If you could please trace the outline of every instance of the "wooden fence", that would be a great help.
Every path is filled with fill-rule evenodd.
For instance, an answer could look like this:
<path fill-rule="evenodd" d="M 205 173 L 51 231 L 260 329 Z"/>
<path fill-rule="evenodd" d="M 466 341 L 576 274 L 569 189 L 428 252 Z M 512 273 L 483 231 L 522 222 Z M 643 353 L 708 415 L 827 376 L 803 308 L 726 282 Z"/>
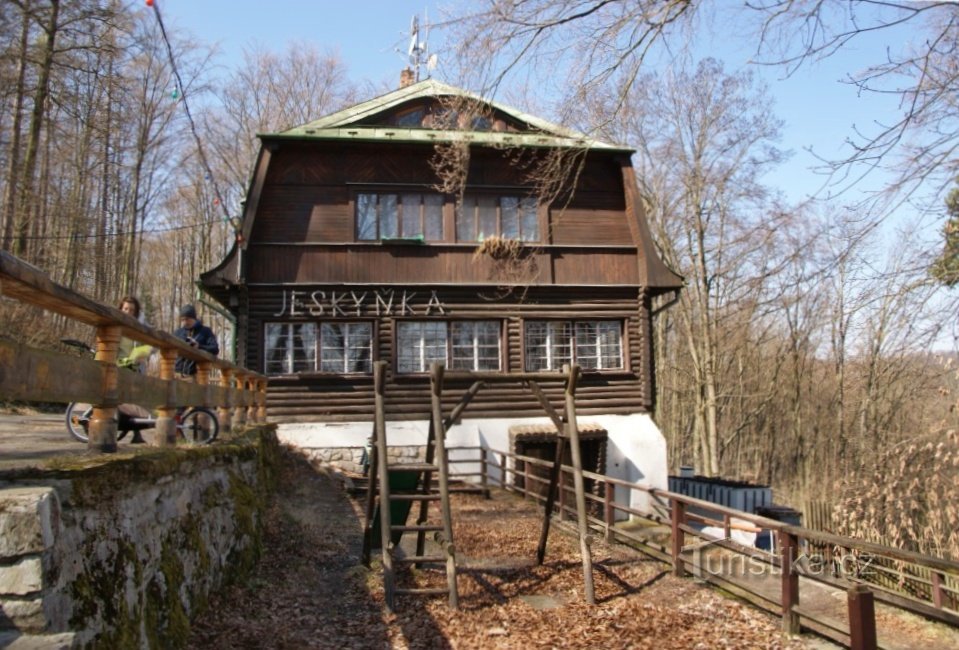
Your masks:
<path fill-rule="evenodd" d="M 165 446 L 176 444 L 175 414 L 178 408 L 190 406 L 216 407 L 221 430 L 266 421 L 266 377 L 193 348 L 171 334 L 142 324 L 132 317 L 55 283 L 42 271 L 4 251 L 0 251 L 0 293 L 23 303 L 42 308 L 95 328 L 95 359 L 89 359 L 31 348 L 9 340 L 0 339 L 0 397 L 10 400 L 57 402 L 88 402 L 94 407 L 89 429 L 89 450 L 101 452 L 116 452 L 116 409 L 119 404 L 130 403 L 158 411 L 156 445 Z M 159 351 L 160 365 L 159 378 L 150 377 L 116 366 L 118 346 L 122 336 L 154 347 Z M 197 362 L 196 382 L 176 380 L 174 366 L 178 356 Z"/>
<path fill-rule="evenodd" d="M 856 643 L 873 617 L 862 614 L 874 600 L 959 627 L 959 562 L 942 559 L 796 526 L 664 490 L 585 471 L 584 478 L 593 480 L 599 489 L 585 495 L 591 503 L 589 521 L 593 530 L 609 541 L 625 541 L 640 545 L 645 552 L 671 564 L 675 575 L 682 576 L 690 572 L 760 606 L 781 613 L 784 631 L 798 634 L 801 623 L 851 647 L 871 647 Z M 544 498 L 533 485 L 544 484 L 549 480 L 528 470 L 532 466 L 550 469 L 552 462 L 495 449 L 472 447 L 483 466 L 482 487 L 492 484 L 542 502 Z M 850 592 L 850 627 L 801 606 L 800 578 Z M 704 549 L 725 553 L 727 558 L 737 556 L 778 581 L 771 591 L 769 580 L 739 580 L 704 566 Z M 733 530 L 752 532 L 771 531 L 772 541 L 770 552 L 731 540 Z M 642 512 L 616 501 L 616 495 L 628 495 L 633 491 L 647 494 L 658 513 Z M 561 480 L 556 515 L 561 519 L 572 513 L 567 483 Z M 926 588 L 910 592 L 894 588 L 888 574 L 894 572 L 900 585 L 905 578 Z M 626 527 L 616 524 L 625 515 L 639 519 L 653 526 Z M 666 544 L 647 533 L 657 526 L 668 531 Z M 724 531 L 719 537 L 705 533 L 700 527 L 707 526 Z M 864 584 L 869 586 L 869 597 L 863 597 Z M 572 468 L 564 465 L 561 472 L 571 474 Z"/>

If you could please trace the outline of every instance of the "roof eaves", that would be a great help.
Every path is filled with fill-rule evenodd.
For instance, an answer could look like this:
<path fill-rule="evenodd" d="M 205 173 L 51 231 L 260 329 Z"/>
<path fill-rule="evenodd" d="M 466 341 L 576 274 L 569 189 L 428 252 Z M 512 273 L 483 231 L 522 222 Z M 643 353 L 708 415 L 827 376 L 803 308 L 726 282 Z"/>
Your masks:
<path fill-rule="evenodd" d="M 378 127 L 352 127 L 317 129 L 307 126 L 276 134 L 264 134 L 259 136 L 265 140 L 346 141 L 395 142 L 428 144 L 458 142 L 480 145 L 511 147 L 515 146 L 583 148 L 597 150 L 633 153 L 634 149 L 610 144 L 583 137 L 566 137 L 549 134 L 481 131 L 438 130 L 416 128 Z"/>

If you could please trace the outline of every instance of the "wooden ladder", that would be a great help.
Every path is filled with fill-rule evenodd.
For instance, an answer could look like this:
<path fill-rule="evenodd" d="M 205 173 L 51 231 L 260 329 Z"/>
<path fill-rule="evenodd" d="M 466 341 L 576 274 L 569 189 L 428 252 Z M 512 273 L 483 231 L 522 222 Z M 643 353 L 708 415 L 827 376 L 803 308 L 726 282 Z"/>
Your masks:
<path fill-rule="evenodd" d="M 448 458 L 445 446 L 445 432 L 440 395 L 442 391 L 443 367 L 435 363 L 432 369 L 432 412 L 426 449 L 426 462 L 408 463 L 392 463 L 388 461 L 383 387 L 386 363 L 381 361 L 374 365 L 375 410 L 374 429 L 375 444 L 371 454 L 370 477 L 366 511 L 367 519 L 363 547 L 364 562 L 368 563 L 372 543 L 373 519 L 378 496 L 384 587 L 387 608 L 393 612 L 396 595 L 410 594 L 423 595 L 448 595 L 450 607 L 458 608 L 458 598 L 450 503 Z M 415 588 L 397 587 L 394 565 L 401 563 L 417 566 L 425 564 L 445 564 L 447 587 Z M 391 506 L 395 503 L 421 504 L 415 524 L 394 524 L 391 520 Z M 390 490 L 390 475 L 399 472 L 415 473 L 419 475 L 415 488 L 394 493 Z M 393 542 L 394 533 L 413 533 L 417 534 L 415 555 L 399 556 L 395 552 L 398 545 Z M 427 533 L 438 534 L 442 553 L 427 556 L 425 549 Z M 435 502 L 440 504 L 441 525 L 428 524 L 429 504 Z M 437 490 L 433 488 L 433 474 L 438 476 Z"/>

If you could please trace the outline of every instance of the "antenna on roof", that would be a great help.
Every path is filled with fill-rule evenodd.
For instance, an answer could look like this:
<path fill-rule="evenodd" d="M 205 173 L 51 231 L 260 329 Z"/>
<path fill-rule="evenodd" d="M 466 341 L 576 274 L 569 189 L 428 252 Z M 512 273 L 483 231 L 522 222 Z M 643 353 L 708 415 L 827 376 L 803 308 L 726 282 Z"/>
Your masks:
<path fill-rule="evenodd" d="M 426 66 L 427 74 L 428 79 L 431 72 L 435 67 L 436 63 L 436 55 L 428 55 L 428 42 L 429 28 L 428 17 L 424 9 L 424 24 L 422 37 L 421 41 L 421 30 L 418 16 L 414 15 L 411 20 L 410 33 L 410 41 L 408 51 L 409 62 L 410 66 L 414 72 L 414 79 L 417 83 L 420 79 L 420 68 Z"/>

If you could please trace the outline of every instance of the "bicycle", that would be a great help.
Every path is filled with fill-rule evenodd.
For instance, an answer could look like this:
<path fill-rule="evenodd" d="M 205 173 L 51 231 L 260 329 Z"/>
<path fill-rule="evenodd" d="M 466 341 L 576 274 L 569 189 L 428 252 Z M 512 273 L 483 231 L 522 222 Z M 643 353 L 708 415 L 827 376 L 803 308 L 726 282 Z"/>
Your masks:
<path fill-rule="evenodd" d="M 218 418 L 213 410 L 203 407 L 190 407 L 176 411 L 175 424 L 178 437 L 194 444 L 209 444 L 216 440 L 219 430 Z M 68 405 L 65 414 L 65 422 L 68 431 L 73 438 L 81 442 L 89 442 L 89 426 L 93 413 L 93 405 L 74 401 Z M 136 432 L 155 428 L 157 419 L 151 415 L 144 417 L 132 416 L 123 412 L 121 404 L 117 412 L 117 441 L 121 440 L 131 431 Z M 64 338 L 64 344 L 80 348 L 90 353 L 95 352 L 83 342 Z"/>

